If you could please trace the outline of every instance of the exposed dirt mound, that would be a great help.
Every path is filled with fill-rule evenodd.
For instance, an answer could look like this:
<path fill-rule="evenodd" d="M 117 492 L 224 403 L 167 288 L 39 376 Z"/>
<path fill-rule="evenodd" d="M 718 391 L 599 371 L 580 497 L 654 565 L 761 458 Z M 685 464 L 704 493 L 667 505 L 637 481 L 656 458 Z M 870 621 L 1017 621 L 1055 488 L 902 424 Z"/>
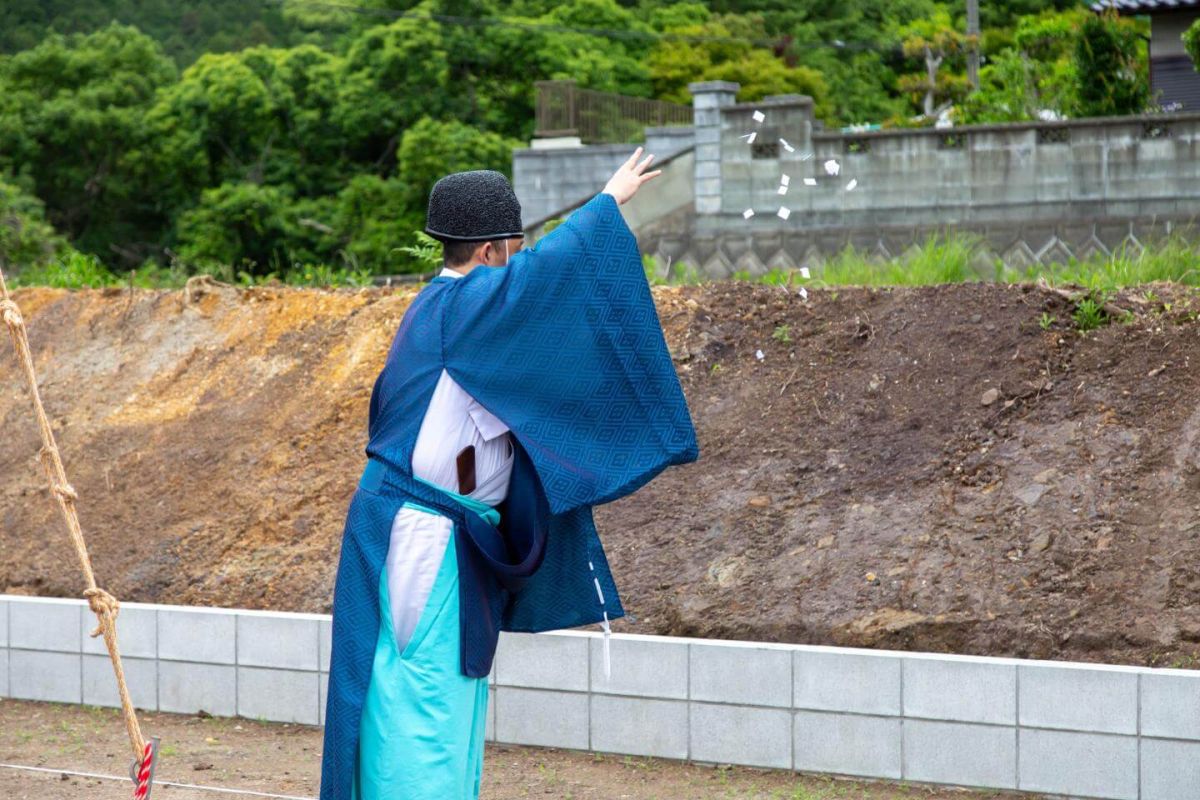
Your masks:
<path fill-rule="evenodd" d="M 635 496 L 600 509 L 597 516 L 630 616 L 616 626 L 626 631 L 1137 663 L 1192 665 L 1200 644 L 1200 381 L 1190 359 L 1200 357 L 1195 293 L 1160 285 L 1112 300 L 1132 316 L 1082 336 L 1074 329 L 1069 301 L 1049 290 L 984 284 L 883 291 L 814 291 L 807 302 L 781 288 L 722 284 L 656 290 L 659 309 L 700 434 L 702 461 L 667 473 Z M 330 607 L 342 518 L 362 464 L 368 394 L 412 292 L 199 288 L 187 293 L 22 291 L 16 296 L 27 316 L 47 407 L 56 424 L 101 583 L 126 600 L 325 611 Z M 0 592 L 77 596 L 81 582 L 36 460 L 37 434 L 11 351 L 0 350 Z"/>

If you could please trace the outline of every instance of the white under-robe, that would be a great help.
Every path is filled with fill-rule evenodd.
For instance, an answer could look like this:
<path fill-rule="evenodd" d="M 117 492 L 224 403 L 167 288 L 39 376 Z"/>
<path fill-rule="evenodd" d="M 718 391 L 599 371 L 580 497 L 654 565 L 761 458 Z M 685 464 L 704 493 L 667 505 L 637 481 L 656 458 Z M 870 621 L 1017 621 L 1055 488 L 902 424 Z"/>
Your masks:
<path fill-rule="evenodd" d="M 413 476 L 458 493 L 457 455 L 470 444 L 475 447 L 476 489 L 467 496 L 494 507 L 506 498 L 512 469 L 513 455 L 507 426 L 476 401 L 443 370 L 423 419 L 414 450 L 411 467 Z M 394 517 L 385 565 L 391 607 L 390 611 L 398 648 L 403 651 L 422 614 L 446 550 L 452 526 L 449 518 L 412 508 L 402 508 Z M 459 278 L 462 274 L 445 268 L 440 276 Z"/>

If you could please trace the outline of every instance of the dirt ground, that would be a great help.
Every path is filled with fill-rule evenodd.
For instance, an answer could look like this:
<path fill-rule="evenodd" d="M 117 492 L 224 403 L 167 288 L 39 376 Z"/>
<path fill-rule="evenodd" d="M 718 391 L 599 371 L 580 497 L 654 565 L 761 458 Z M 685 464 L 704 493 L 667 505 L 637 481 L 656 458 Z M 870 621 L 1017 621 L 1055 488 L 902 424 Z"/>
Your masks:
<path fill-rule="evenodd" d="M 597 519 L 629 614 L 614 629 L 635 632 L 1191 667 L 1200 653 L 1200 373 L 1190 362 L 1200 356 L 1195 291 L 1160 285 L 1124 292 L 1110 302 L 1126 319 L 1082 335 L 1071 320 L 1072 303 L 1047 288 L 985 284 L 885 290 L 813 290 L 807 300 L 781 287 L 728 283 L 655 289 L 661 319 L 699 432 L 700 462 L 669 471 L 637 494 L 598 510 Z M 204 286 L 190 292 L 23 290 L 16 295 L 27 316 L 45 398 L 61 441 L 100 581 L 124 600 L 324 612 L 329 610 L 344 513 L 362 464 L 368 394 L 412 290 L 332 291 Z M 37 434 L 11 352 L 0 348 L 0 592 L 75 596 L 82 586 L 36 459 Z"/>
<path fill-rule="evenodd" d="M 1013 794 L 973 792 L 952 788 L 858 781 L 750 768 L 689 764 L 656 759 L 504 745 L 487 746 L 481 800 L 545 797 L 557 800 L 859 800 L 951 800 L 985 800 Z M 322 731 L 308 726 L 260 723 L 248 720 L 144 713 L 140 721 L 147 735 L 159 736 L 163 747 L 153 797 L 180 800 L 204 800 L 222 795 L 196 789 L 162 786 L 163 782 L 238 789 L 308 798 L 318 794 Z M 130 753 L 124 725 L 118 710 L 0 699 L 0 763 L 106 775 L 127 775 Z M 128 797 L 131 783 L 11 769 L 0 767 L 0 796 L 10 800 L 72 800 Z"/>

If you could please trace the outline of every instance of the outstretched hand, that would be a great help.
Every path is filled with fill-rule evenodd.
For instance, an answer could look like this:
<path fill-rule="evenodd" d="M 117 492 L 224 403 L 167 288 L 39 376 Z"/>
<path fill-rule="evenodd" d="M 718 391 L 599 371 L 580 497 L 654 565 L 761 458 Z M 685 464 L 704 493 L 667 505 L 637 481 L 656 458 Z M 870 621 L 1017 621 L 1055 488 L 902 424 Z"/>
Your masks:
<path fill-rule="evenodd" d="M 662 174 L 661 170 L 646 172 L 654 158 L 653 154 L 647 156 L 639 162 L 643 151 L 643 147 L 638 147 L 626 162 L 615 172 L 606 185 L 603 192 L 612 195 L 619 204 L 623 204 L 633 197 L 642 185 Z"/>

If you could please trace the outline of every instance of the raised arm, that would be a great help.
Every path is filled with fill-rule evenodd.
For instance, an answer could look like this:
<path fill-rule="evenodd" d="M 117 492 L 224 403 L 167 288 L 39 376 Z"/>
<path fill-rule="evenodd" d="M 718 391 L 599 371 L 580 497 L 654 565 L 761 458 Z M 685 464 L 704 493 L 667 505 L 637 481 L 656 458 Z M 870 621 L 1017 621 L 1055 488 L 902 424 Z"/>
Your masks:
<path fill-rule="evenodd" d="M 640 150 L 615 173 L 608 186 L 532 249 L 514 255 L 507 268 L 477 268 L 449 288 L 442 331 L 445 367 L 457 382 L 514 431 L 539 469 L 554 513 L 611 500 L 638 487 L 668 464 L 695 459 L 696 447 L 694 430 L 668 353 L 635 238 L 618 211 L 618 203 L 633 196 L 641 185 L 654 178 Z"/>
<path fill-rule="evenodd" d="M 654 158 L 653 154 L 647 155 L 644 160 L 638 161 L 643 152 L 643 147 L 638 147 L 630 157 L 613 175 L 604 188 L 603 193 L 611 195 L 617 200 L 618 204 L 623 204 L 633 197 L 642 185 L 662 174 L 661 170 L 647 171 Z"/>

